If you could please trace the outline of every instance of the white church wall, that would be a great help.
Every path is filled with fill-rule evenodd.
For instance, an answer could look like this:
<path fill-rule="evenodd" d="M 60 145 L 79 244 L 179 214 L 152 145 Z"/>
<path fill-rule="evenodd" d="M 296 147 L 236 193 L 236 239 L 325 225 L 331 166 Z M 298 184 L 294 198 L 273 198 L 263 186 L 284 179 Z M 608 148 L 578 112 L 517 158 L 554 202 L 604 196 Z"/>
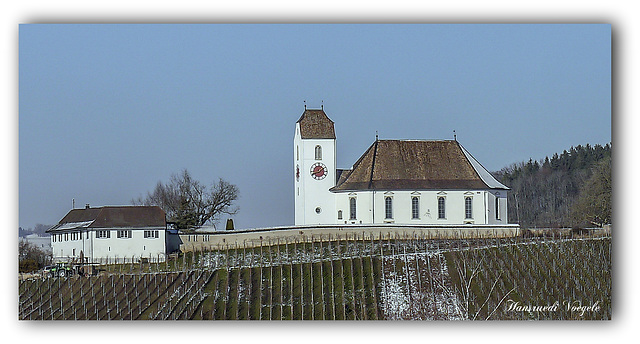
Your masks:
<path fill-rule="evenodd" d="M 426 225 L 437 224 L 450 225 L 471 224 L 506 224 L 506 191 L 500 191 L 501 197 L 499 198 L 501 213 L 501 220 L 495 220 L 495 193 L 485 190 L 451 190 L 383 191 L 368 191 L 336 193 L 336 210 L 335 215 L 337 224 L 357 224 L 386 223 Z M 355 221 L 349 219 L 350 211 L 349 198 L 357 198 L 357 217 Z M 445 201 L 445 218 L 438 218 L 438 197 L 443 197 Z M 385 198 L 389 196 L 392 200 L 392 218 L 386 218 Z M 413 218 L 412 197 L 418 198 L 418 218 Z M 466 218 L 465 198 L 471 198 L 471 218 Z M 338 211 L 342 211 L 343 220 L 338 219 Z"/>
<path fill-rule="evenodd" d="M 373 210 L 372 193 L 364 191 L 366 192 L 335 193 L 336 208 L 334 214 L 334 223 L 339 224 L 368 224 L 372 223 Z M 351 210 L 350 203 L 352 198 L 355 199 L 356 209 L 355 219 L 351 219 Z M 338 215 L 341 210 L 342 214 L 342 219 L 338 219 Z"/>
<path fill-rule="evenodd" d="M 507 211 L 507 190 L 501 190 L 498 191 L 494 190 L 490 191 L 492 192 L 488 192 L 487 200 L 488 210 L 488 224 L 497 224 L 504 225 L 508 224 Z M 496 210 L 496 198 L 498 203 L 498 209 Z M 496 217 L 496 211 L 500 214 Z"/>

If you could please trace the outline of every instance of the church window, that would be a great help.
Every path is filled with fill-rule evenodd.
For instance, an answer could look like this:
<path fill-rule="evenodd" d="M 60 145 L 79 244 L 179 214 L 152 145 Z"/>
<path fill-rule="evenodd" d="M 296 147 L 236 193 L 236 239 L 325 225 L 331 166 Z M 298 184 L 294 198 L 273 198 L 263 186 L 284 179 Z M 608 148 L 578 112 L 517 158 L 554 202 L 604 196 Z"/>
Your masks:
<path fill-rule="evenodd" d="M 495 208 L 496 220 L 500 220 L 500 210 L 499 203 L 500 205 L 499 199 L 500 198 L 496 196 L 495 201 Z"/>
<path fill-rule="evenodd" d="M 412 219 L 419 219 L 419 197 L 412 197 L 411 201 L 412 205 Z"/>
<path fill-rule="evenodd" d="M 472 217 L 472 197 L 465 197 L 465 218 L 467 219 L 471 219 Z"/>
<path fill-rule="evenodd" d="M 337 217 L 338 215 L 338 220 L 342 220 L 343 219 L 343 215 L 342 210 L 338 210 L 338 213 Z"/>
<path fill-rule="evenodd" d="M 316 145 L 315 150 L 315 160 L 322 160 L 322 149 L 320 145 Z"/>
<path fill-rule="evenodd" d="M 445 197 L 438 197 L 438 219 L 444 219 L 446 218 L 445 207 Z"/>
<path fill-rule="evenodd" d="M 393 201 L 392 197 L 385 197 L 385 218 L 388 219 L 392 219 L 393 217 L 393 211 L 392 207 L 393 205 Z"/>
<path fill-rule="evenodd" d="M 299 146 L 296 146 L 296 160 L 299 160 Z"/>
<path fill-rule="evenodd" d="M 350 205 L 350 220 L 356 220 L 356 198 L 352 197 L 349 201 Z"/>

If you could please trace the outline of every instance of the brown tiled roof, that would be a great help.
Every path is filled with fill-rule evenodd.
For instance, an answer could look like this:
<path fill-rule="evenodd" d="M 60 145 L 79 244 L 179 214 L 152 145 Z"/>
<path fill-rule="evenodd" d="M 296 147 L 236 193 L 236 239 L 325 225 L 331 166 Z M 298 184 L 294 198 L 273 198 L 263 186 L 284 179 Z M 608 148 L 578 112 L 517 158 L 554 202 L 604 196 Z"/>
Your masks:
<path fill-rule="evenodd" d="M 69 212 L 59 223 L 60 224 L 67 223 L 92 221 L 94 221 L 98 214 L 103 208 L 86 208 L 84 209 L 74 209 Z"/>
<path fill-rule="evenodd" d="M 64 229 L 71 229 L 70 224 L 78 223 L 78 227 L 89 228 L 123 228 L 164 227 L 166 224 L 165 213 L 159 206 L 104 206 L 106 207 L 75 209 L 72 210 L 55 226 L 49 230 Z"/>
<path fill-rule="evenodd" d="M 352 171 L 350 170 L 340 169 L 336 169 L 336 185 L 338 185 L 342 183 L 348 177 Z"/>
<path fill-rule="evenodd" d="M 372 144 L 354 165 L 350 174 L 344 178 L 340 178 L 339 183 L 330 191 L 385 190 L 413 190 L 436 189 L 484 189 L 489 187 L 478 174 L 465 155 L 457 141 L 449 140 L 428 141 L 424 140 L 378 140 Z"/>
<path fill-rule="evenodd" d="M 299 120 L 296 122 L 300 124 L 300 134 L 303 139 L 335 139 L 334 122 L 330 120 L 322 109 L 305 109 Z"/>

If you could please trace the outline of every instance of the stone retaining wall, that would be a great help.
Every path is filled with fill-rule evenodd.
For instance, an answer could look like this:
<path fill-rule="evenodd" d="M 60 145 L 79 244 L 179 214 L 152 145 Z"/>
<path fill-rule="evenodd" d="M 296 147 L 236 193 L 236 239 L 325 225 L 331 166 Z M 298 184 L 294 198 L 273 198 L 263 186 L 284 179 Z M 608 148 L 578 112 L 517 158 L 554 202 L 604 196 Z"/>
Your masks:
<path fill-rule="evenodd" d="M 229 247 L 254 247 L 289 242 L 304 242 L 341 239 L 360 240 L 364 238 L 366 240 L 384 238 L 416 238 L 439 239 L 479 238 L 496 237 L 512 237 L 520 235 L 520 227 L 517 225 L 499 226 L 474 225 L 429 227 L 417 226 L 319 226 L 283 227 L 268 229 L 242 230 L 219 232 L 184 234 L 179 234 L 181 252 L 200 250 L 215 249 Z"/>

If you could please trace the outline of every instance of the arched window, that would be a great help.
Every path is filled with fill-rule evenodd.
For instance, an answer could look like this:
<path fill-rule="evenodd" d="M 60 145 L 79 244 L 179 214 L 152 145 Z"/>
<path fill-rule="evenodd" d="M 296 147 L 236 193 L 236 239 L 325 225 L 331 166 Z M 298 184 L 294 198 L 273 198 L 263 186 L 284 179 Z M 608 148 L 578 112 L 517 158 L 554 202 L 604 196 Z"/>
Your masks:
<path fill-rule="evenodd" d="M 338 215 L 337 213 L 338 220 L 342 220 L 343 218 L 343 214 L 342 210 L 338 210 Z"/>
<path fill-rule="evenodd" d="M 468 219 L 472 219 L 472 197 L 465 197 L 465 218 Z"/>
<path fill-rule="evenodd" d="M 320 145 L 316 145 L 315 148 L 315 160 L 322 160 L 322 149 Z"/>
<path fill-rule="evenodd" d="M 441 219 L 445 219 L 446 214 L 445 211 L 445 197 L 438 197 L 438 218 Z"/>
<path fill-rule="evenodd" d="M 299 146 L 296 146 L 296 159 L 298 162 L 299 158 Z"/>
<path fill-rule="evenodd" d="M 412 219 L 419 219 L 419 197 L 412 197 Z"/>
<path fill-rule="evenodd" d="M 385 197 L 385 219 L 392 219 L 393 217 L 393 212 L 392 205 L 393 200 L 392 197 Z"/>
<path fill-rule="evenodd" d="M 353 197 L 349 199 L 350 207 L 350 220 L 356 220 L 356 199 L 357 198 Z"/>
<path fill-rule="evenodd" d="M 496 220 L 500 220 L 500 209 L 499 204 L 500 204 L 498 195 L 497 197 L 496 195 L 495 202 L 495 210 Z"/>

